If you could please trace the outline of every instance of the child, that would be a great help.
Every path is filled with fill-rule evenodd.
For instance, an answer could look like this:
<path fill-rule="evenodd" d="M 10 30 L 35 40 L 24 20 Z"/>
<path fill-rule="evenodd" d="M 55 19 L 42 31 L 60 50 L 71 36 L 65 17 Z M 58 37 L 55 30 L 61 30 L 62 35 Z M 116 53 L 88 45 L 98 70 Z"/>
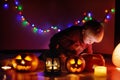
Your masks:
<path fill-rule="evenodd" d="M 92 46 L 93 43 L 98 43 L 102 41 L 104 34 L 104 29 L 103 25 L 99 22 L 95 20 L 91 20 L 87 21 L 87 22 L 82 25 L 84 26 L 73 26 L 62 31 L 58 33 L 57 33 L 51 38 L 49 46 L 50 49 L 53 53 L 57 51 L 57 56 L 58 54 L 61 58 L 62 57 L 63 60 L 67 58 L 65 57 L 74 56 L 72 55 L 78 56 L 83 53 L 93 54 L 91 53 L 93 53 Z"/>

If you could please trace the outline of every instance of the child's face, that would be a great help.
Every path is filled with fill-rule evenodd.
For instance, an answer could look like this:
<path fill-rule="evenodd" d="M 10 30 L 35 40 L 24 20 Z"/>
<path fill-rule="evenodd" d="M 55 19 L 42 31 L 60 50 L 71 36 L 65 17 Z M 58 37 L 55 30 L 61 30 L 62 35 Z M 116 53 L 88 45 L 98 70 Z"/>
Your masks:
<path fill-rule="evenodd" d="M 93 44 L 94 42 L 98 42 L 97 41 L 94 36 L 90 35 L 86 35 L 83 40 L 85 44 Z"/>
<path fill-rule="evenodd" d="M 84 33 L 83 38 L 83 42 L 86 44 L 93 44 L 95 41 L 97 43 L 101 41 L 103 36 L 103 34 L 100 34 L 100 37 L 96 37 L 92 34 L 90 30 L 86 30 Z"/>

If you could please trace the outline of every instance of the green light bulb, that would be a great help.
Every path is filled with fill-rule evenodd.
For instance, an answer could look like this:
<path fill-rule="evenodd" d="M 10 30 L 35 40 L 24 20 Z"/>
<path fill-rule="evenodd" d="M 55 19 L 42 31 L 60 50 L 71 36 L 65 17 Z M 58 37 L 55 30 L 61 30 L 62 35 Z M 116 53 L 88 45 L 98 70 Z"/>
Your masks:
<path fill-rule="evenodd" d="M 88 17 L 83 18 L 87 21 L 88 19 Z"/>
<path fill-rule="evenodd" d="M 35 33 L 36 33 L 38 29 L 35 27 L 33 29 L 34 34 Z"/>
<path fill-rule="evenodd" d="M 114 13 L 115 11 L 115 9 L 111 9 L 111 12 Z"/>
<path fill-rule="evenodd" d="M 25 19 L 22 23 L 23 26 L 27 26 L 28 24 L 28 23 Z"/>
<path fill-rule="evenodd" d="M 89 17 L 89 20 L 92 20 L 92 17 Z"/>
<path fill-rule="evenodd" d="M 20 11 L 22 11 L 22 6 L 20 4 L 17 9 Z"/>

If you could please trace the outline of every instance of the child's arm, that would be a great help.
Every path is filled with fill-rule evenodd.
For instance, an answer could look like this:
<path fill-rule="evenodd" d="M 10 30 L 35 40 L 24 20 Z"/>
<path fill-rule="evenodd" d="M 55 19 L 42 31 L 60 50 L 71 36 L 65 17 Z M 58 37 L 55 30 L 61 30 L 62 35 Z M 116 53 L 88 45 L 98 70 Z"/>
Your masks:
<path fill-rule="evenodd" d="M 92 54 L 93 52 L 92 45 L 88 45 L 88 47 L 81 53 L 85 53 Z"/>

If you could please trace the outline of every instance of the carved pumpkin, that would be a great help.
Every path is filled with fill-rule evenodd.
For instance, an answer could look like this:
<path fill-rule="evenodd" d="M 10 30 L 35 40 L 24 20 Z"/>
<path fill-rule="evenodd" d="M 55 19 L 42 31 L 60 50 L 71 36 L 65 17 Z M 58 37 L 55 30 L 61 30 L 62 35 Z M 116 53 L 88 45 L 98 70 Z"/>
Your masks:
<path fill-rule="evenodd" d="M 13 66 L 13 68 L 17 70 L 18 71 L 33 71 L 37 69 L 39 62 L 38 58 L 37 57 L 37 56 L 31 53 L 22 53 L 20 54 L 19 54 L 14 58 L 12 62 Z"/>
<path fill-rule="evenodd" d="M 94 71 L 94 67 L 97 66 L 105 66 L 105 62 L 104 57 L 100 54 L 85 54 L 81 56 L 85 59 L 86 64 L 85 69 L 85 71 L 93 72 Z"/>
<path fill-rule="evenodd" d="M 79 57 L 72 56 L 74 57 L 68 57 L 66 60 L 66 67 L 68 72 L 74 73 L 78 73 L 83 71 L 85 66 L 85 61 L 81 56 Z"/>

